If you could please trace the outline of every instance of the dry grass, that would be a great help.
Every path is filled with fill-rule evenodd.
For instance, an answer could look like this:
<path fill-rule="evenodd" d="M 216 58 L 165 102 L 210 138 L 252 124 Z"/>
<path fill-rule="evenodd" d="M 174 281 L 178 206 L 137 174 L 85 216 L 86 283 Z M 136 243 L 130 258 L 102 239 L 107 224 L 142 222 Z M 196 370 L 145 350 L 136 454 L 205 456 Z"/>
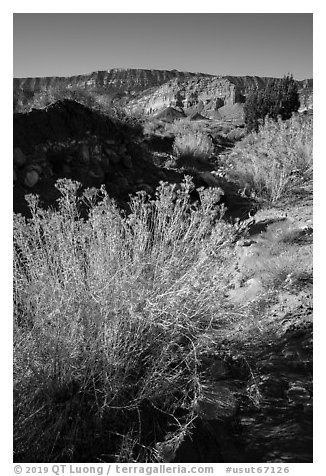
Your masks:
<path fill-rule="evenodd" d="M 228 270 L 233 229 L 221 220 L 214 190 L 201 191 L 201 206 L 191 207 L 189 199 L 190 182 L 187 178 L 178 192 L 173 186 L 162 184 L 152 202 L 143 192 L 131 199 L 132 214 L 125 217 L 105 192 L 86 191 L 83 196 L 90 209 L 89 219 L 85 221 L 78 216 L 77 184 L 69 181 L 58 181 L 58 187 L 62 195 L 58 211 L 44 211 L 39 208 L 35 197 L 29 197 L 33 218 L 28 221 L 18 215 L 14 218 L 14 309 L 15 313 L 14 372 L 14 435 L 15 461 L 43 462 L 66 461 L 129 461 L 148 462 L 157 460 L 156 443 L 163 441 L 167 434 L 181 440 L 189 429 L 194 416 L 194 406 L 201 392 L 198 376 L 197 336 L 214 321 L 225 318 L 224 293 L 229 281 Z"/>
<path fill-rule="evenodd" d="M 196 131 L 198 132 L 190 132 L 176 135 L 173 147 L 174 152 L 177 157 L 192 157 L 203 160 L 208 159 L 214 154 L 214 145 L 212 139 L 206 134 L 202 132 Z"/>
<path fill-rule="evenodd" d="M 236 144 L 231 157 L 233 166 L 232 179 L 241 184 L 259 197 L 275 202 L 288 195 L 300 185 L 312 179 L 312 154 L 313 150 L 312 135 L 312 119 L 295 116 L 287 121 L 277 121 L 267 120 L 257 133 L 252 133 Z"/>

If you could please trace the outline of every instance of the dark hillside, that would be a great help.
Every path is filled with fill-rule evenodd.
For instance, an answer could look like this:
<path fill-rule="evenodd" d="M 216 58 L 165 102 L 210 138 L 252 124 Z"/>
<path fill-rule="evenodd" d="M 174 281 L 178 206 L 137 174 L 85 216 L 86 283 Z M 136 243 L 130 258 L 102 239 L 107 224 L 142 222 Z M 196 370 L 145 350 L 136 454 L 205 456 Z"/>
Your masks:
<path fill-rule="evenodd" d="M 31 152 L 36 145 L 50 141 L 61 141 L 68 138 L 81 139 L 87 134 L 95 134 L 110 139 L 116 139 L 121 136 L 115 123 L 107 117 L 101 115 L 76 102 L 66 100 L 54 104 L 43 110 L 33 110 L 31 113 L 25 114 L 14 113 L 13 124 L 13 138 L 14 146 L 22 148 L 26 152 Z"/>
<path fill-rule="evenodd" d="M 53 205 L 58 195 L 54 185 L 57 179 L 66 177 L 80 182 L 86 187 L 98 187 L 105 184 L 111 196 L 120 200 L 123 205 L 128 199 L 128 195 L 142 189 L 152 194 L 160 180 L 181 181 L 178 172 L 167 171 L 167 175 L 152 163 L 151 156 L 143 142 L 138 127 L 113 120 L 78 103 L 66 100 L 54 104 L 43 110 L 34 110 L 27 114 L 14 114 L 13 124 L 14 132 L 14 211 L 27 214 L 27 206 L 24 196 L 29 193 L 38 193 L 44 205 Z"/>

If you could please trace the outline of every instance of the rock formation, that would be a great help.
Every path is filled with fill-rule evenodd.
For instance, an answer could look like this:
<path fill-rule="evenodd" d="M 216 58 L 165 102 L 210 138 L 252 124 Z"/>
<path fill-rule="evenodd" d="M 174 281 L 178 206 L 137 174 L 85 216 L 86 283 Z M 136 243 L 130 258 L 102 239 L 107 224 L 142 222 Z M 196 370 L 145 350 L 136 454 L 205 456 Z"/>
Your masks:
<path fill-rule="evenodd" d="M 28 114 L 14 114 L 14 211 L 28 215 L 27 204 L 24 197 L 27 193 L 35 193 L 39 195 L 42 203 L 46 206 L 55 204 L 58 195 L 55 185 L 56 180 L 64 177 L 79 181 L 84 187 L 99 187 L 104 183 L 110 195 L 120 201 L 122 206 L 129 200 L 129 194 L 141 190 L 152 193 L 161 180 L 175 180 L 177 173 L 170 172 L 171 176 L 167 177 L 166 173 L 151 162 L 149 154 L 138 131 L 127 125 L 116 122 L 77 103 L 65 100 L 57 103 L 44 110 L 35 110 Z"/>
<path fill-rule="evenodd" d="M 30 103 L 36 108 L 40 102 L 40 107 L 59 99 L 81 97 L 86 101 L 90 99 L 99 105 L 111 108 L 117 107 L 130 114 L 143 115 L 154 115 L 169 107 L 178 108 L 188 115 L 199 113 L 206 117 L 216 117 L 217 111 L 222 107 L 242 103 L 250 90 L 264 88 L 270 78 L 253 76 L 236 77 L 232 76 L 215 76 L 207 74 L 160 70 L 122 69 L 113 69 L 106 71 L 100 71 L 89 74 L 69 77 L 14 78 L 14 100 L 16 111 L 20 112 L 23 106 Z M 303 110 L 312 108 L 312 79 L 302 81 L 298 81 L 299 92 Z"/>

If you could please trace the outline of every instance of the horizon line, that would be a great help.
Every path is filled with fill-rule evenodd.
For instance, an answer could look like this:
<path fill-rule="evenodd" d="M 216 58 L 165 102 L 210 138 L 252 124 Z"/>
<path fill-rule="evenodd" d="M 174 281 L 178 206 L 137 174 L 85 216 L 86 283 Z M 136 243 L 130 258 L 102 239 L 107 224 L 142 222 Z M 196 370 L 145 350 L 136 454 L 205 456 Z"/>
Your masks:
<path fill-rule="evenodd" d="M 216 77 L 248 77 L 271 78 L 281 78 L 289 74 L 293 74 L 288 72 L 283 74 L 282 76 L 269 76 L 254 74 L 244 74 L 240 75 L 230 74 L 216 74 L 201 72 L 183 71 L 175 69 L 176 68 L 170 69 L 144 68 L 113 67 L 109 69 L 101 69 L 88 72 L 84 73 L 79 73 L 64 75 L 58 75 L 32 76 L 13 76 L 13 79 L 27 79 L 50 78 L 69 78 L 79 76 L 87 76 L 92 74 L 101 72 L 120 71 L 166 71 L 170 72 L 175 71 L 181 73 L 196 75 L 202 75 Z M 306 80 L 313 79 L 313 75 L 299 79 L 293 78 L 297 81 L 302 81 Z"/>

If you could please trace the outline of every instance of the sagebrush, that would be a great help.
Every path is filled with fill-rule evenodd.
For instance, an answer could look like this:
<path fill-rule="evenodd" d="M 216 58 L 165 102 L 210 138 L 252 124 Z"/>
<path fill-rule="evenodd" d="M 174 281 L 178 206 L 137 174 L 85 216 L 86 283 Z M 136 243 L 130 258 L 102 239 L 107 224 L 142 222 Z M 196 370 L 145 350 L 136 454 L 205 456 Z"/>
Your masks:
<path fill-rule="evenodd" d="M 215 322 L 226 317 L 224 293 L 229 281 L 228 274 L 233 228 L 222 220 L 223 211 L 217 204 L 218 198 L 214 190 L 200 190 L 201 204 L 190 204 L 191 181 L 187 179 L 178 189 L 173 185 L 161 184 L 153 201 L 142 192 L 131 198 L 129 215 L 124 215 L 104 191 L 87 190 L 78 198 L 78 183 L 60 179 L 57 185 L 61 193 L 58 209 L 45 211 L 39 207 L 37 197 L 29 196 L 32 217 L 29 221 L 19 215 L 14 215 L 14 332 L 14 439 L 15 461 L 45 462 L 56 461 L 100 461 L 149 462 L 159 461 L 158 443 L 170 438 L 181 441 L 190 428 L 194 417 L 194 406 L 201 392 L 198 376 L 198 353 L 197 336 Z M 78 215 L 81 202 L 89 208 L 89 216 L 86 221 Z"/>
<path fill-rule="evenodd" d="M 185 133 L 176 135 L 174 142 L 173 147 L 174 152 L 177 157 L 193 157 L 199 159 L 208 159 L 213 155 L 214 151 L 214 145 L 212 139 L 205 133 L 198 131 L 194 131 L 192 132 L 185 132 Z"/>
<path fill-rule="evenodd" d="M 259 132 L 253 132 L 236 144 L 230 156 L 233 169 L 231 178 L 258 197 L 274 202 L 291 193 L 297 187 L 312 180 L 313 166 L 313 124 L 311 118 L 297 115 L 287 121 L 267 119 L 264 125 L 260 127 Z"/>

